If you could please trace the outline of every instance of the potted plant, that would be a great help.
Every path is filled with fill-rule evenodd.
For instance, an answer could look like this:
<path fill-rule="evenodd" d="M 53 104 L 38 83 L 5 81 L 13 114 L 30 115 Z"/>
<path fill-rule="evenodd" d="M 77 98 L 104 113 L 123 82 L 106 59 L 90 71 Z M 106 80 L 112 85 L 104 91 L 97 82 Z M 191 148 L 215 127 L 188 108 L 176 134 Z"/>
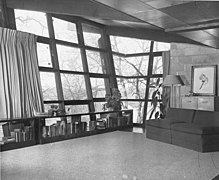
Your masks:
<path fill-rule="evenodd" d="M 112 95 L 108 94 L 105 95 L 105 98 L 106 102 L 103 106 L 103 110 L 106 111 L 107 109 L 112 111 L 121 110 L 122 103 L 121 100 L 121 95 L 120 91 L 116 88 L 112 88 Z"/>

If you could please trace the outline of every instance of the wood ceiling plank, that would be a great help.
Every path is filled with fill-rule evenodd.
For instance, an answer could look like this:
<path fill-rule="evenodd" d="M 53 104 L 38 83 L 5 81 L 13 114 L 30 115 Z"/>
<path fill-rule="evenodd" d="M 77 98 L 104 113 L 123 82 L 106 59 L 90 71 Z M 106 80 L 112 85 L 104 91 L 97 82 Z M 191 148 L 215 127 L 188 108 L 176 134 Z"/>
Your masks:
<path fill-rule="evenodd" d="M 198 40 L 200 41 L 198 42 L 205 40 L 212 40 L 210 39 L 215 38 L 214 36 L 204 31 L 200 30 L 198 31 L 186 32 L 178 33 L 178 34 L 183 36 L 188 37 L 191 39 L 199 41 Z"/>
<path fill-rule="evenodd" d="M 216 37 L 219 37 L 219 28 L 213 28 L 215 29 L 211 29 L 205 30 L 205 31 L 212 35 Z"/>
<path fill-rule="evenodd" d="M 217 19 L 219 18 L 219 10 L 218 12 L 219 6 L 219 2 L 201 3 L 193 2 L 189 2 L 191 3 L 180 4 L 180 5 L 164 8 L 158 9 L 161 11 L 187 24 L 199 23 L 204 21 L 208 21 L 212 20 Z M 216 7 L 216 8 L 212 5 L 210 4 L 213 3 Z"/>
<path fill-rule="evenodd" d="M 219 20 L 217 20 L 218 22 L 209 22 L 211 23 L 206 22 L 202 24 L 194 25 L 188 25 L 180 27 L 166 29 L 165 31 L 168 32 L 176 32 L 174 33 L 183 32 L 193 31 L 202 30 L 211 29 L 215 28 L 219 28 L 219 24 Z"/>
<path fill-rule="evenodd" d="M 143 12 L 148 10 L 152 10 L 154 9 L 150 6 L 138 0 L 93 0 L 95 1 L 106 5 L 123 12 L 130 14 L 138 13 L 139 12 Z"/>
<path fill-rule="evenodd" d="M 155 25 L 160 27 L 164 29 L 168 28 L 172 28 L 178 26 L 182 26 L 186 24 L 176 19 L 171 17 L 172 16 L 167 15 L 164 13 L 157 10 L 153 10 L 151 11 L 150 11 L 139 13 L 132 15 L 138 18 L 151 24 L 155 24 Z"/>
<path fill-rule="evenodd" d="M 57 14 L 64 14 L 69 15 L 84 16 L 98 18 L 102 19 L 117 20 L 127 21 L 138 22 L 142 22 L 142 21 L 136 18 L 130 16 L 124 13 L 108 7 L 99 3 L 96 3 L 92 1 L 84 0 L 62 0 L 64 1 L 56 0 L 43 0 L 39 1 L 35 0 L 29 1 L 31 0 L 6 0 L 7 4 L 8 7 L 16 9 L 23 9 L 36 11 L 40 11 Z"/>
<path fill-rule="evenodd" d="M 187 2 L 183 1 L 167 0 L 157 0 L 151 1 L 139 0 L 143 2 L 144 2 L 149 5 L 157 9 L 168 7 L 177 5 L 187 3 L 190 1 Z"/>

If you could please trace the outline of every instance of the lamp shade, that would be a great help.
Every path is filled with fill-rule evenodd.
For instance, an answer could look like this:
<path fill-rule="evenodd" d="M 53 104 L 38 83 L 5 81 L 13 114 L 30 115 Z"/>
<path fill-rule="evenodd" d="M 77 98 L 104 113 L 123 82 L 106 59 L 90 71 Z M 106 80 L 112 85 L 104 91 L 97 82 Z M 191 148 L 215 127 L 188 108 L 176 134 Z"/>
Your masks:
<path fill-rule="evenodd" d="M 167 75 L 164 80 L 163 84 L 164 86 L 179 85 L 184 85 L 184 84 L 179 75 Z"/>

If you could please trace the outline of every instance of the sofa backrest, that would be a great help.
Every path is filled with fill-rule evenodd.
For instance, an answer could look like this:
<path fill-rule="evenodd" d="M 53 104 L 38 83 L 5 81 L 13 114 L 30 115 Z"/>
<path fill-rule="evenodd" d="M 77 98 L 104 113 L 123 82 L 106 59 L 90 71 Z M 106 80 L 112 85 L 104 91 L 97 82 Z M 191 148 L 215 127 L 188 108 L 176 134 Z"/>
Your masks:
<path fill-rule="evenodd" d="M 195 110 L 188 109 L 174 108 L 169 108 L 169 110 L 168 110 L 165 118 L 175 122 L 183 122 L 192 123 L 193 118 L 195 111 Z"/>
<path fill-rule="evenodd" d="M 194 118 L 193 123 L 198 124 L 204 125 L 219 126 L 219 112 L 215 111 L 214 112 L 212 111 L 196 111 Z"/>

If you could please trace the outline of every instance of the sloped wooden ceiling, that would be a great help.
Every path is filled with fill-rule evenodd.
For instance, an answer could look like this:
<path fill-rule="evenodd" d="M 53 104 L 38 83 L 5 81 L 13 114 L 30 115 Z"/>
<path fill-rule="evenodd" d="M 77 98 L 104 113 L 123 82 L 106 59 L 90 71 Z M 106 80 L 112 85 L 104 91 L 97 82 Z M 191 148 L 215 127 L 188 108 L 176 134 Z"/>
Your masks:
<path fill-rule="evenodd" d="M 184 42 L 202 44 L 219 49 L 219 2 L 215 1 L 170 0 L 18 0 L 6 0 L 8 7 L 12 8 L 32 10 L 48 12 L 53 13 L 78 16 L 97 22 L 106 26 L 107 33 L 111 34 L 124 35 L 148 39 L 167 42 Z"/>

